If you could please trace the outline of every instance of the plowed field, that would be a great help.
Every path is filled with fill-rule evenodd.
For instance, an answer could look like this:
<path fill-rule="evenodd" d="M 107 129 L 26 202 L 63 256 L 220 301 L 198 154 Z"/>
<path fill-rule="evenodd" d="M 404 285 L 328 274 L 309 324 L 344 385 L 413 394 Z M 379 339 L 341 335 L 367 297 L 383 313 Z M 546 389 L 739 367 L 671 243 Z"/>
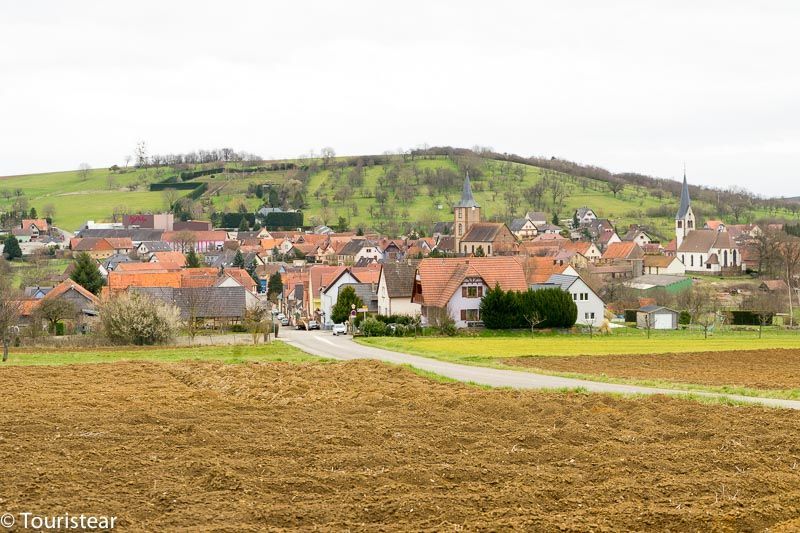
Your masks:
<path fill-rule="evenodd" d="M 294 530 L 474 530 L 652 530 L 755 531 L 800 518 L 800 413 L 756 407 L 722 407 L 663 397 L 620 399 L 611 396 L 491 390 L 430 381 L 405 369 L 367 361 L 330 364 L 123 363 L 50 367 L 8 367 L 0 369 L 3 404 L 0 414 L 0 511 L 116 515 L 122 530 L 168 531 L 289 529 Z"/>
<path fill-rule="evenodd" d="M 605 374 L 610 377 L 637 379 L 656 379 L 677 382 L 719 386 L 728 385 L 762 389 L 791 389 L 800 388 L 800 349 L 774 349 L 767 350 L 686 353 L 670 354 L 584 356 L 568 357 L 523 357 L 503 359 L 504 363 L 528 368 L 596 375 Z"/>

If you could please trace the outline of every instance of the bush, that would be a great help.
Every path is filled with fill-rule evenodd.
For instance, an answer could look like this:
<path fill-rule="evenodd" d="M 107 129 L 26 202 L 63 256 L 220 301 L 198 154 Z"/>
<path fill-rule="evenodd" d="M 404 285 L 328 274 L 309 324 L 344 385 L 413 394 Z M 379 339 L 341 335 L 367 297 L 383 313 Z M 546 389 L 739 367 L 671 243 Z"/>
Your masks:
<path fill-rule="evenodd" d="M 679 318 L 678 323 L 681 325 L 689 325 L 691 322 L 691 315 L 688 311 L 684 310 L 679 313 Z"/>
<path fill-rule="evenodd" d="M 364 335 L 368 337 L 379 336 L 385 336 L 387 331 L 386 324 L 372 317 L 369 317 L 363 321 L 361 325 L 361 330 Z"/>
<path fill-rule="evenodd" d="M 244 325 L 240 324 L 234 324 L 230 327 L 230 331 L 234 333 L 243 333 L 247 332 L 247 330 Z"/>
<path fill-rule="evenodd" d="M 167 342 L 175 336 L 179 325 L 179 312 L 177 308 L 138 293 L 125 293 L 110 299 L 101 306 L 100 311 L 101 328 L 106 338 L 113 344 L 123 345 L 127 344 L 140 345 L 149 345 Z"/>

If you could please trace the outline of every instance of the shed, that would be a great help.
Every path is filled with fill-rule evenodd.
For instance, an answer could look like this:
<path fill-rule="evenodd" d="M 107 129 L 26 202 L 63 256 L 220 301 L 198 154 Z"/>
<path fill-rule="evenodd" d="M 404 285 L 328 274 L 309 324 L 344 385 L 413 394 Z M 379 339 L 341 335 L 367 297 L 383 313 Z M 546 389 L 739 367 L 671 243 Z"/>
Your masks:
<path fill-rule="evenodd" d="M 679 312 L 662 306 L 651 305 L 640 308 L 637 312 L 637 328 L 642 329 L 646 329 L 648 325 L 648 319 L 651 329 L 664 330 L 674 330 L 678 328 L 678 324 Z"/>

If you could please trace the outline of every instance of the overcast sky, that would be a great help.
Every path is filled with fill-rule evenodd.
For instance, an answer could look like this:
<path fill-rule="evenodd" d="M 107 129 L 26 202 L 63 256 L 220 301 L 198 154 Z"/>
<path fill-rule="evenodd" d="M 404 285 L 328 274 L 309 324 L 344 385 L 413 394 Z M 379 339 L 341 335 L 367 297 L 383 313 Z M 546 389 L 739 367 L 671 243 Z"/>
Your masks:
<path fill-rule="evenodd" d="M 740 185 L 765 195 L 800 195 L 800 30 L 800 2 L 604 2 L 338 1 L 306 2 L 90 1 L 32 1 L 0 3 L 0 175 L 71 169 L 84 161 L 99 167 L 121 162 L 142 139 L 153 153 L 181 152 L 227 146 L 268 157 L 292 157 L 330 145 L 340 154 L 377 153 L 422 145 L 485 146 L 522 155 L 558 156 L 616 171 L 633 171 L 664 177 L 679 177 L 685 161 L 691 182 L 720 186 Z"/>

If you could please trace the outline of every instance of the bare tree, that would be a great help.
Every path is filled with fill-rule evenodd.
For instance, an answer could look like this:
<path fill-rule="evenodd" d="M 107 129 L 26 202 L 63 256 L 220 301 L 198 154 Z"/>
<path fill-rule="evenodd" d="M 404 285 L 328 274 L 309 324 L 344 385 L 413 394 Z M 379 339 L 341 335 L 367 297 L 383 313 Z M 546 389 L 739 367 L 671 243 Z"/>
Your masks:
<path fill-rule="evenodd" d="M 35 327 L 43 321 L 48 322 L 48 331 L 52 334 L 56 334 L 56 326 L 60 321 L 68 319 L 75 319 L 78 314 L 78 310 L 72 302 L 62 298 L 53 298 L 49 299 L 45 298 L 40 301 L 34 312 L 34 316 L 35 324 L 31 327 Z"/>
<path fill-rule="evenodd" d="M 164 201 L 164 205 L 166 210 L 170 210 L 173 208 L 180 196 L 177 190 L 169 188 L 162 191 L 162 197 Z"/>
<path fill-rule="evenodd" d="M 51 220 L 55 218 L 56 210 L 54 204 L 48 203 L 43 206 L 42 211 L 42 215 L 46 218 Z"/>
<path fill-rule="evenodd" d="M 196 242 L 196 237 L 193 231 L 185 230 L 184 231 L 180 231 L 175 234 L 173 242 L 176 247 L 183 253 L 187 253 L 190 249 L 194 249 Z"/>
<path fill-rule="evenodd" d="M 82 181 L 86 181 L 88 179 L 91 168 L 91 166 L 87 163 L 84 162 L 79 164 L 78 171 L 79 176 Z"/>
<path fill-rule="evenodd" d="M 4 276 L 0 276 L 0 339 L 2 342 L 3 349 L 2 362 L 7 361 L 9 348 L 12 341 L 18 332 L 18 323 L 21 310 L 21 303 L 15 290 L 11 287 L 8 277 Z"/>
<path fill-rule="evenodd" d="M 622 191 L 625 187 L 625 183 L 621 181 L 616 180 L 608 181 L 608 187 L 612 194 L 616 197 L 618 193 Z"/>
<path fill-rule="evenodd" d="M 545 321 L 539 314 L 536 310 L 532 309 L 523 315 L 526 322 L 530 325 L 531 333 L 533 335 L 535 331 L 535 327 L 541 323 Z"/>
<path fill-rule="evenodd" d="M 129 165 L 131 160 L 132 160 L 132 156 L 130 155 L 126 155 L 124 158 L 125 163 L 125 167 L 126 169 Z"/>

